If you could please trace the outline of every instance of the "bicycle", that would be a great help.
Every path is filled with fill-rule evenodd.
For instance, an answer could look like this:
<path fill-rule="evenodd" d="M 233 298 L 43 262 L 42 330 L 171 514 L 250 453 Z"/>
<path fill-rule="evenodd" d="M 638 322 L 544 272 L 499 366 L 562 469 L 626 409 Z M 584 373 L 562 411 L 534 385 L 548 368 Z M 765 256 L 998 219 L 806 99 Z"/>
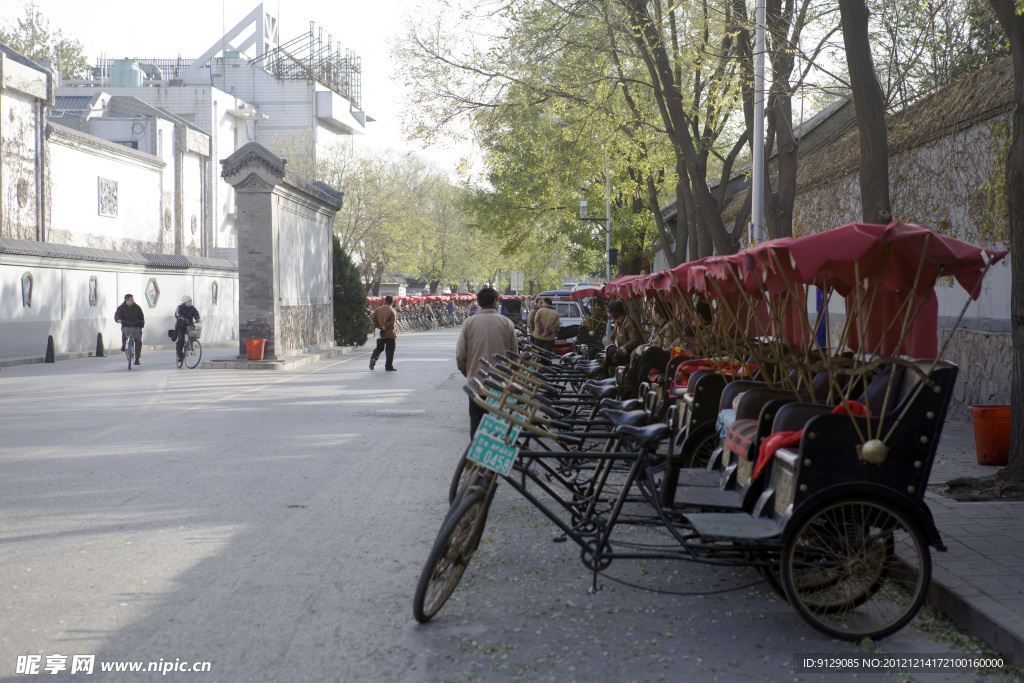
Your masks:
<path fill-rule="evenodd" d="M 135 347 L 137 342 L 134 337 L 128 336 L 125 346 L 125 351 L 127 359 L 129 372 L 131 371 L 135 358 Z"/>
<path fill-rule="evenodd" d="M 179 369 L 183 364 L 190 369 L 197 367 L 202 357 L 202 347 L 199 339 L 202 329 L 200 324 L 187 326 L 187 336 L 182 349 L 183 357 L 176 357 L 176 364 Z"/>

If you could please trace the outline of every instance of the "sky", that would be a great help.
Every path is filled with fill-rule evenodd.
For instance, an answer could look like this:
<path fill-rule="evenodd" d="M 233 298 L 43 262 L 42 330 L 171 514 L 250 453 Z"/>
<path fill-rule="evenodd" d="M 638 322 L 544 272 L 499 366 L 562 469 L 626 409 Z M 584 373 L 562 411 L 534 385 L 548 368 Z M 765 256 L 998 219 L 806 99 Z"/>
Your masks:
<path fill-rule="evenodd" d="M 363 105 L 367 115 L 377 120 L 367 126 L 366 144 L 373 149 L 390 148 L 420 154 L 450 173 L 461 157 L 473 154 L 468 148 L 423 150 L 420 144 L 407 142 L 400 121 L 404 98 L 402 82 L 388 54 L 390 43 L 404 33 L 408 18 L 415 13 L 418 0 L 384 0 L 380 3 L 343 0 L 324 2 L 309 0 L 267 0 L 264 10 L 279 16 L 281 43 L 308 32 L 310 20 L 363 59 Z M 51 29 L 59 29 L 68 37 L 80 41 L 91 65 L 101 54 L 109 58 L 137 57 L 148 58 L 196 58 L 219 40 L 225 28 L 230 29 L 258 5 L 257 0 L 175 0 L 169 3 L 151 3 L 110 0 L 91 2 L 80 0 L 35 0 L 35 4 L 49 21 Z M 0 5 L 0 26 L 9 27 L 24 15 L 25 0 L 4 0 Z"/>

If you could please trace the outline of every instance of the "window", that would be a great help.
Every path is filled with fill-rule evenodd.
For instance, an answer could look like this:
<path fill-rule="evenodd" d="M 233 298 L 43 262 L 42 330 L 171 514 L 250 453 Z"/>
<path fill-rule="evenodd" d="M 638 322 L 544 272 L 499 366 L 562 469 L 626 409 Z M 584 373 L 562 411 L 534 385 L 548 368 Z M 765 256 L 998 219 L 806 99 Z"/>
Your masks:
<path fill-rule="evenodd" d="M 127 141 L 112 141 L 116 144 L 137 150 L 139 148 L 137 140 L 131 140 Z"/>

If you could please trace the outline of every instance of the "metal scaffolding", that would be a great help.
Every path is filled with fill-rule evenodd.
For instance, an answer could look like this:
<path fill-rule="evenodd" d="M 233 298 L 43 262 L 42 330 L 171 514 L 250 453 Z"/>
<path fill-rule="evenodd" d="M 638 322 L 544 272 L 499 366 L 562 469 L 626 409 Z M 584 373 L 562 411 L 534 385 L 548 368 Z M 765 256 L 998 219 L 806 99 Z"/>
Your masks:
<path fill-rule="evenodd" d="M 346 98 L 358 109 L 362 109 L 361 98 L 361 57 L 336 42 L 329 33 L 325 42 L 322 29 L 311 21 L 309 32 L 278 46 L 251 60 L 249 64 L 257 64 L 281 80 L 314 80 Z"/>

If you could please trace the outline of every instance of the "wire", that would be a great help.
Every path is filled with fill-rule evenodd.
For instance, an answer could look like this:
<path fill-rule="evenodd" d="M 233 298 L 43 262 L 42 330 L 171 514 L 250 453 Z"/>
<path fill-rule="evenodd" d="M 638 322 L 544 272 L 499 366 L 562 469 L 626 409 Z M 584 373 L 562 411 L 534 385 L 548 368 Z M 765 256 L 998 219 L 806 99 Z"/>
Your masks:
<path fill-rule="evenodd" d="M 646 587 L 607 575 L 599 572 L 599 575 L 608 580 L 633 588 L 647 592 L 658 594 L 691 597 L 695 597 L 722 594 L 747 589 L 766 582 L 763 578 L 751 583 L 743 585 L 719 590 L 709 591 L 690 591 L 690 592 L 666 590 Z"/>

